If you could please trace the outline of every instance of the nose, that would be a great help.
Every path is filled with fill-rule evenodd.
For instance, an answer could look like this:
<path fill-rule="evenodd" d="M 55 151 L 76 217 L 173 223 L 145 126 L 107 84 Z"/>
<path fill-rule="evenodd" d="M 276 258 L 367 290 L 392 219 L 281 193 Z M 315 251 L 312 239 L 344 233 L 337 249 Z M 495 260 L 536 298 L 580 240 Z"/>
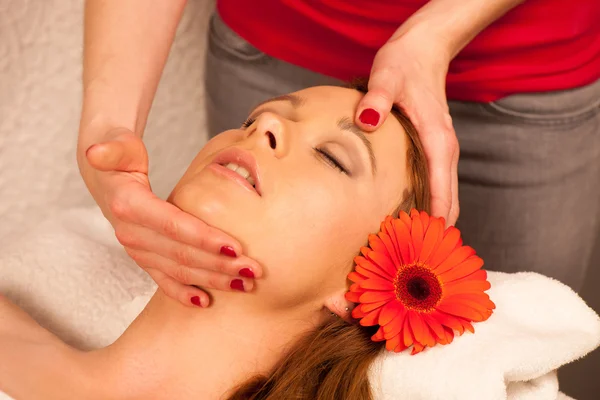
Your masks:
<path fill-rule="evenodd" d="M 282 118 L 275 114 L 270 112 L 266 112 L 258 116 L 255 123 L 255 129 L 250 132 L 250 136 L 254 136 L 258 146 L 266 148 L 271 150 L 277 158 L 281 158 L 286 154 L 287 150 L 288 141 L 286 137 L 286 125 Z"/>

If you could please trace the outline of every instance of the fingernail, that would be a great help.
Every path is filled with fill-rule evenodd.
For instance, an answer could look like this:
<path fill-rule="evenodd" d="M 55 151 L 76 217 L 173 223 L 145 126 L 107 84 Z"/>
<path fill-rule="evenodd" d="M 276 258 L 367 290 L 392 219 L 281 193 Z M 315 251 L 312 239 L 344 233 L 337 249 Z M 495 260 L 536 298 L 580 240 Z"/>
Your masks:
<path fill-rule="evenodd" d="M 192 304 L 198 307 L 202 307 L 201 303 L 200 298 L 199 296 L 192 296 L 190 300 Z"/>
<path fill-rule="evenodd" d="M 245 291 L 243 281 L 240 279 L 233 279 L 230 284 L 230 288 L 236 290 L 241 291 Z"/>
<path fill-rule="evenodd" d="M 250 268 L 244 268 L 239 271 L 239 275 L 243 277 L 250 278 L 254 278 L 255 276 L 253 272 Z"/>
<path fill-rule="evenodd" d="M 360 113 L 359 119 L 361 122 L 367 125 L 375 126 L 378 124 L 380 117 L 379 113 L 375 110 L 370 108 L 367 108 Z"/>
<path fill-rule="evenodd" d="M 235 251 L 232 247 L 228 246 L 222 246 L 220 250 L 220 253 L 223 255 L 230 257 L 237 257 L 237 255 Z"/>

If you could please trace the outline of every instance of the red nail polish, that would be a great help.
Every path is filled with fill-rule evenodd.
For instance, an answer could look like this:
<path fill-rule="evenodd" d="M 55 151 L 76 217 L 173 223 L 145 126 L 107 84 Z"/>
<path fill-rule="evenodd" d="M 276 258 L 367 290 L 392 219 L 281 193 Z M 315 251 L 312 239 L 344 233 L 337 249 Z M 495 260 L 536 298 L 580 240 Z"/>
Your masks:
<path fill-rule="evenodd" d="M 254 278 L 255 276 L 253 272 L 250 268 L 244 268 L 239 271 L 239 275 L 243 277 L 250 278 Z"/>
<path fill-rule="evenodd" d="M 375 126 L 378 124 L 380 117 L 379 113 L 373 109 L 369 108 L 362 111 L 359 117 L 359 120 L 363 123 L 367 125 Z"/>
<path fill-rule="evenodd" d="M 201 302 L 199 296 L 192 296 L 190 300 L 193 305 L 200 307 L 202 307 Z"/>
<path fill-rule="evenodd" d="M 240 279 L 233 279 L 230 284 L 230 288 L 235 290 L 244 291 L 245 291 L 243 281 Z"/>
<path fill-rule="evenodd" d="M 223 255 L 230 257 L 237 257 L 237 255 L 235 251 L 232 247 L 228 246 L 222 246 L 220 250 L 220 253 Z"/>

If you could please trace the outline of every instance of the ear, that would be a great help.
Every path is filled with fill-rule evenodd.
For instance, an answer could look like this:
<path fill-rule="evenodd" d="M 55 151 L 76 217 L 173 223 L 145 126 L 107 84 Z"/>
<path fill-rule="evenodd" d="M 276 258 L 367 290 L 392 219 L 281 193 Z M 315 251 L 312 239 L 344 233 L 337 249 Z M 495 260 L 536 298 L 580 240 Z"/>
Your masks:
<path fill-rule="evenodd" d="M 351 302 L 346 299 L 345 296 L 347 289 L 343 289 L 335 292 L 329 297 L 325 301 L 324 306 L 332 313 L 345 320 L 349 322 L 351 321 L 351 312 L 355 305 Z"/>

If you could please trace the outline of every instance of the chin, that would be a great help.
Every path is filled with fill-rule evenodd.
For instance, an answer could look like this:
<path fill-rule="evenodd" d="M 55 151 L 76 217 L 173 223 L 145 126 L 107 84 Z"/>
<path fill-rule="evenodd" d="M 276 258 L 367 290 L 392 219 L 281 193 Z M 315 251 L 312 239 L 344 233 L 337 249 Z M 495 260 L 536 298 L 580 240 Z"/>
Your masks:
<path fill-rule="evenodd" d="M 221 230 L 237 239 L 241 242 L 245 242 L 244 231 L 257 225 L 260 218 L 259 201 L 245 193 L 245 189 L 232 182 L 226 182 L 208 171 L 203 170 L 180 182 L 169 197 L 169 201 L 183 211 L 197 217 L 210 226 Z"/>

